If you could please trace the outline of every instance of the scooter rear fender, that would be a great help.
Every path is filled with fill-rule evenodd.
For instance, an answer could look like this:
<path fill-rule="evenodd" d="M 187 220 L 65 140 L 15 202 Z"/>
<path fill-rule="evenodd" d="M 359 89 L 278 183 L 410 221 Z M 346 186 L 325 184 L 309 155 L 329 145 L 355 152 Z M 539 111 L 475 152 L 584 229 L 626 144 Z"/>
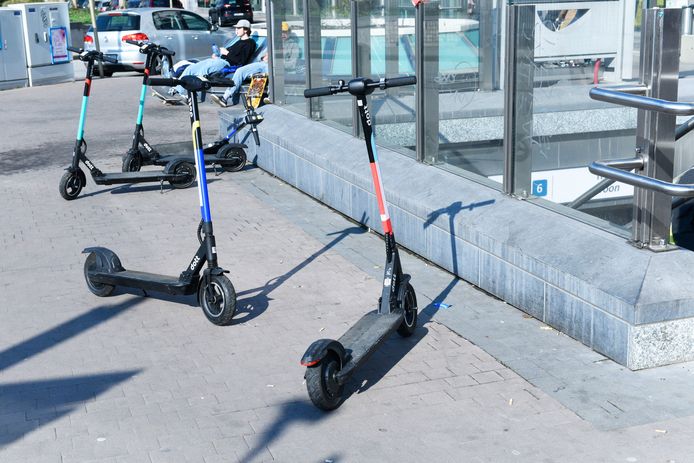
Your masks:
<path fill-rule="evenodd" d="M 112 273 L 123 271 L 125 270 L 122 265 L 120 260 L 114 252 L 104 247 L 88 247 L 81 252 L 86 253 L 94 253 L 96 256 L 96 262 L 101 271 Z"/>
<path fill-rule="evenodd" d="M 320 339 L 313 342 L 309 347 L 303 356 L 300 364 L 307 367 L 312 367 L 317 365 L 331 352 L 336 354 L 339 358 L 342 364 L 344 364 L 346 353 L 342 344 L 336 340 L 328 339 Z"/>

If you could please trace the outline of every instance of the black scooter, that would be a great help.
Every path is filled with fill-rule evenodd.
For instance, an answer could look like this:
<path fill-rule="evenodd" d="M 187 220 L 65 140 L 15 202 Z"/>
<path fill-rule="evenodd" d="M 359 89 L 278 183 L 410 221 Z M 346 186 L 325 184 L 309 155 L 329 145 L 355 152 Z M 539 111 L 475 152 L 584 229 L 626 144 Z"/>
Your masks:
<path fill-rule="evenodd" d="M 138 114 L 131 148 L 123 155 L 122 166 L 122 172 L 137 172 L 145 165 L 167 165 L 175 158 L 187 158 L 192 162 L 190 155 L 190 145 L 177 143 L 161 145 L 156 149 L 145 140 L 143 124 L 144 106 L 149 77 L 154 71 L 157 63 L 162 63 L 163 73 L 173 68 L 172 56 L 176 53 L 151 42 L 135 41 L 126 40 L 127 43 L 140 47 L 139 52 L 146 55 L 145 68 L 145 74 L 143 78 Z M 247 145 L 239 143 L 230 143 L 231 138 L 249 124 L 256 143 L 260 144 L 257 128 L 258 124 L 263 121 L 263 117 L 255 112 L 254 108 L 243 98 L 246 111 L 246 115 L 241 123 L 232 129 L 230 133 L 225 137 L 207 145 L 203 149 L 205 164 L 218 165 L 225 171 L 230 172 L 240 171 L 246 164 L 247 156 L 245 151 Z"/>
<path fill-rule="evenodd" d="M 364 78 L 356 78 L 346 83 L 342 80 L 335 86 L 304 90 L 304 96 L 308 98 L 348 92 L 357 98 L 357 104 L 366 143 L 375 191 L 384 232 L 386 260 L 382 291 L 377 309 L 366 314 L 337 340 L 321 339 L 311 343 L 300 363 L 307 368 L 304 376 L 310 400 L 320 409 L 333 410 L 341 404 L 344 385 L 357 368 L 364 362 L 394 330 L 404 337 L 412 335 L 417 325 L 417 304 L 415 291 L 410 283 L 410 276 L 403 273 L 390 217 L 388 213 L 379 167 L 371 117 L 367 105 L 367 96 L 377 88 L 384 89 L 392 87 L 416 84 L 416 77 L 403 77 L 374 81 Z"/>
<path fill-rule="evenodd" d="M 59 191 L 62 197 L 67 200 L 73 200 L 77 198 L 86 183 L 86 176 L 79 166 L 80 160 L 88 168 L 94 182 L 98 185 L 104 185 L 149 182 L 161 182 L 168 181 L 174 188 L 187 188 L 194 183 L 196 174 L 194 165 L 185 158 L 172 158 L 166 165 L 162 171 L 115 173 L 102 173 L 86 155 L 87 145 L 84 139 L 84 127 L 86 119 L 87 104 L 90 93 L 94 67 L 94 61 L 99 60 L 115 63 L 118 61 L 112 59 L 94 50 L 90 51 L 69 47 L 68 50 L 78 54 L 80 60 L 86 62 L 86 75 L 80 116 L 72 162 L 60 180 Z"/>
<path fill-rule="evenodd" d="M 213 323 L 219 325 L 230 324 L 236 309 L 236 295 L 232 283 L 223 273 L 228 273 L 218 265 L 215 240 L 213 232 L 207 185 L 206 171 L 204 167 L 201 132 L 197 98 L 197 92 L 208 90 L 213 84 L 193 76 L 187 76 L 181 79 L 150 78 L 149 82 L 161 85 L 182 85 L 189 93 L 188 101 L 194 146 L 201 214 L 202 218 L 197 232 L 200 245 L 192 260 L 178 277 L 128 270 L 123 267 L 117 255 L 110 250 L 102 247 L 87 247 L 83 252 L 88 254 L 84 267 L 84 273 L 88 288 L 96 295 L 104 297 L 110 295 L 116 286 L 140 289 L 146 291 L 156 291 L 176 295 L 188 295 L 197 293 L 199 303 L 206 317 Z M 206 262 L 208 267 L 199 274 Z"/>

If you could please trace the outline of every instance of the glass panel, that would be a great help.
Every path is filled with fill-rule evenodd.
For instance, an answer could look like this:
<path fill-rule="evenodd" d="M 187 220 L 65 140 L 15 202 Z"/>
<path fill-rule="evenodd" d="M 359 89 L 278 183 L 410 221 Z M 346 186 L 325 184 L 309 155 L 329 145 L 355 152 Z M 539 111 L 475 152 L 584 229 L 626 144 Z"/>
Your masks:
<path fill-rule="evenodd" d="M 438 150 L 429 149 L 424 153 L 426 161 L 456 173 L 469 172 L 497 182 L 502 182 L 504 161 L 503 126 L 504 96 L 502 83 L 503 63 L 502 58 L 504 2 L 492 0 L 482 2 L 442 0 L 438 23 L 439 33 L 438 48 L 428 47 L 430 55 L 425 57 L 427 65 L 437 65 L 434 84 L 435 93 L 438 97 Z"/>
<path fill-rule="evenodd" d="M 274 91 L 274 99 L 273 103 L 285 106 L 288 109 L 306 115 L 306 102 L 302 94 L 307 85 L 307 62 L 305 54 L 305 28 L 303 10 L 303 2 L 299 0 L 272 0 L 272 9 L 274 13 L 273 22 L 275 31 L 272 62 L 273 68 L 272 84 Z"/>
<path fill-rule="evenodd" d="M 581 206 L 572 203 L 602 180 L 588 171 L 587 165 L 596 160 L 619 159 L 633 156 L 635 141 L 636 110 L 594 101 L 589 98 L 589 90 L 596 85 L 612 85 L 634 80 L 634 24 L 635 16 L 633 7 L 626 8 L 623 1 L 598 1 L 575 3 L 555 2 L 536 5 L 534 16 L 528 16 L 528 20 L 534 21 L 534 48 L 531 61 L 516 61 L 518 75 L 530 76 L 533 88 L 527 89 L 532 98 L 532 123 L 526 128 L 532 141 L 527 144 L 531 158 L 529 163 L 527 153 L 517 152 L 515 169 L 526 181 L 514 186 L 516 193 L 532 196 L 570 207 L 608 221 L 627 233 L 632 219 L 633 187 L 621 183 L 606 184 Z"/>
<path fill-rule="evenodd" d="M 357 2 L 358 33 L 359 52 L 356 58 L 360 75 L 375 79 L 415 75 L 414 30 L 415 26 L 414 9 L 410 1 L 394 0 L 386 0 L 381 4 L 374 2 Z M 369 105 L 374 122 L 376 139 L 379 145 L 387 146 L 411 157 L 415 157 L 416 149 L 415 85 L 391 88 L 386 91 L 376 90 L 369 98 Z"/>
<path fill-rule="evenodd" d="M 323 1 L 311 4 L 309 16 L 315 19 L 315 26 L 319 31 L 314 36 L 315 45 L 320 44 L 320 55 L 312 54 L 311 68 L 311 87 L 315 88 L 337 83 L 338 80 L 348 80 L 353 77 L 352 66 L 352 46 L 353 46 L 351 9 L 350 0 L 332 0 L 331 2 Z M 325 121 L 338 128 L 352 133 L 353 121 L 353 97 L 348 94 L 341 94 L 328 97 L 314 98 L 311 101 L 312 118 Z"/>

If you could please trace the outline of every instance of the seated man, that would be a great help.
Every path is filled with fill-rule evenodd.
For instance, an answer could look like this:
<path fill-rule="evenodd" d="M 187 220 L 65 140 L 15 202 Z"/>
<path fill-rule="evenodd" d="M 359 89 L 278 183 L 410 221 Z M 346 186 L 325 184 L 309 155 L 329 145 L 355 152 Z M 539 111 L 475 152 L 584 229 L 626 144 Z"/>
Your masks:
<path fill-rule="evenodd" d="M 229 49 L 222 47 L 220 49 L 221 56 L 212 55 L 212 57 L 190 65 L 185 69 L 179 78 L 187 75 L 204 76 L 220 71 L 228 66 L 234 66 L 239 67 L 248 63 L 255 51 L 256 47 L 256 43 L 250 38 L 251 28 L 250 22 L 246 20 L 240 20 L 235 27 L 236 34 L 239 39 Z M 186 95 L 186 92 L 180 85 L 171 89 L 169 92 L 172 96 L 177 94 Z"/>
<path fill-rule="evenodd" d="M 261 58 L 261 61 L 248 64 L 237 69 L 232 78 L 235 86 L 227 88 L 223 96 L 219 97 L 213 94 L 211 97 L 214 101 L 222 107 L 226 107 L 236 105 L 240 102 L 240 93 L 242 85 L 245 80 L 250 78 L 257 73 L 268 73 L 268 55 L 266 51 Z"/>

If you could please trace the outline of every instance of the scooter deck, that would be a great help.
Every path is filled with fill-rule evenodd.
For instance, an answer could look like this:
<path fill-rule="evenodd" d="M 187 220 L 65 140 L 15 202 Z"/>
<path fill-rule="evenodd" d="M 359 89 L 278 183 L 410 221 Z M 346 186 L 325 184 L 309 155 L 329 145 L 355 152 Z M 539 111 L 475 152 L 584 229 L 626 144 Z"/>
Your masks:
<path fill-rule="evenodd" d="M 129 172 L 106 174 L 92 176 L 95 183 L 99 185 L 106 185 L 132 183 L 147 182 L 168 181 L 180 179 L 182 180 L 187 176 L 183 174 L 165 173 L 160 171 L 140 171 L 136 172 Z"/>
<path fill-rule="evenodd" d="M 403 317 L 402 311 L 396 311 L 385 314 L 380 314 L 375 310 L 366 314 L 343 335 L 338 340 L 345 348 L 349 356 L 347 361 L 338 374 L 338 382 L 344 383 L 354 370 L 369 357 L 386 338 L 402 323 Z"/>
<path fill-rule="evenodd" d="M 89 279 L 94 282 L 98 283 L 163 292 L 173 295 L 192 294 L 197 291 L 197 285 L 198 279 L 195 278 L 188 282 L 180 280 L 180 278 L 171 276 L 131 270 L 124 270 L 117 272 L 99 272 L 97 271 L 89 272 Z"/>

